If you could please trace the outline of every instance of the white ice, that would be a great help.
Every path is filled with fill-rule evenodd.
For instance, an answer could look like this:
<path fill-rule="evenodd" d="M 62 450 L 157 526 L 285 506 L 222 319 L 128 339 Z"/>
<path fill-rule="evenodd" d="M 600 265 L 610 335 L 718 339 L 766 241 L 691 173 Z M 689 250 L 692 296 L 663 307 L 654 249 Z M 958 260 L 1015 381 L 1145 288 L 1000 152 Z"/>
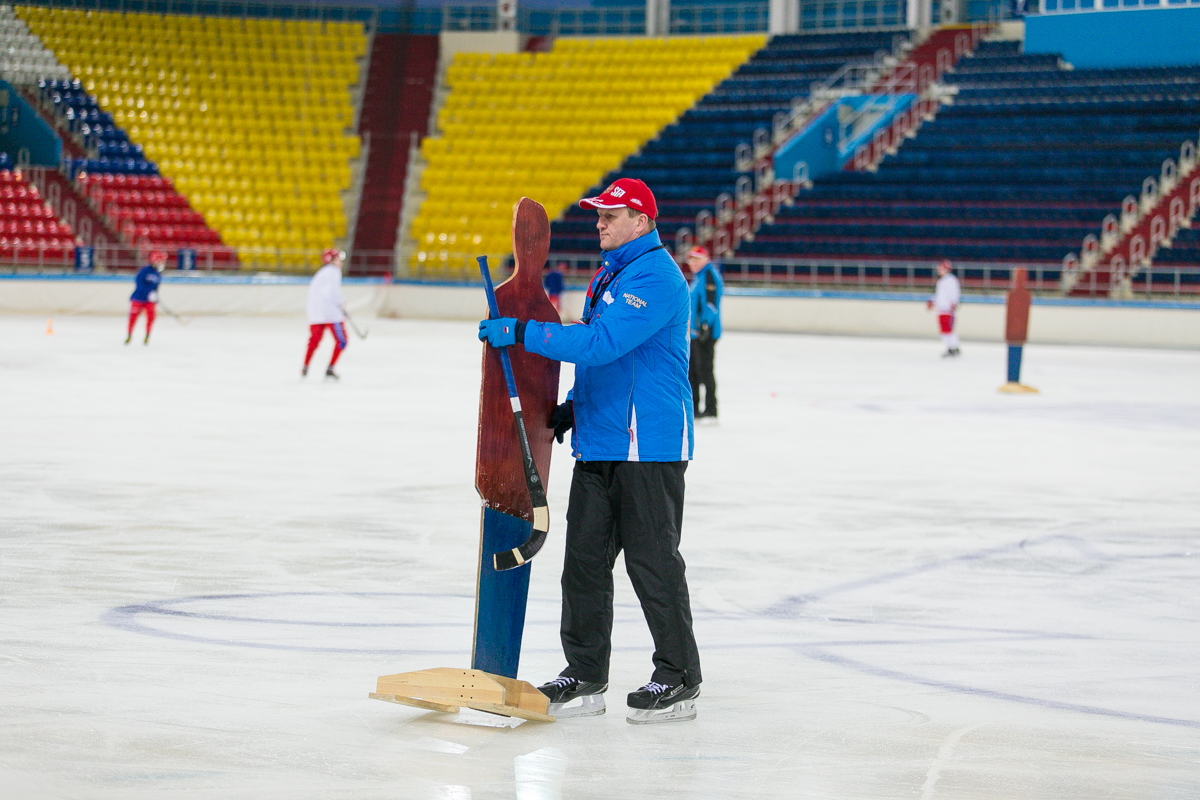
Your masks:
<path fill-rule="evenodd" d="M 636 727 L 624 722 L 624 695 L 651 677 L 649 636 L 621 565 L 607 716 L 512 726 L 489 714 L 438 714 L 368 699 L 379 674 L 469 663 L 479 506 L 472 484 L 480 349 L 472 324 L 370 319 L 367 340 L 352 339 L 337 384 L 298 375 L 307 330 L 301 319 L 198 318 L 186 327 L 161 317 L 151 345 L 123 345 L 123 320 L 99 317 L 55 318 L 0 316 L 0 798 L 544 798 L 994 798 L 999 799 L 1200 798 L 1200 353 L 1028 346 L 1023 379 L 1041 395 L 1002 396 L 1003 347 L 965 342 L 961 360 L 941 361 L 937 342 L 728 333 L 717 348 L 721 425 L 700 428 L 689 473 L 684 546 L 705 680 L 696 721 Z M 540 684 L 563 666 L 557 631 L 563 522 L 571 462 L 566 446 L 557 449 L 550 479 L 551 541 L 534 563 L 521 677 Z"/>

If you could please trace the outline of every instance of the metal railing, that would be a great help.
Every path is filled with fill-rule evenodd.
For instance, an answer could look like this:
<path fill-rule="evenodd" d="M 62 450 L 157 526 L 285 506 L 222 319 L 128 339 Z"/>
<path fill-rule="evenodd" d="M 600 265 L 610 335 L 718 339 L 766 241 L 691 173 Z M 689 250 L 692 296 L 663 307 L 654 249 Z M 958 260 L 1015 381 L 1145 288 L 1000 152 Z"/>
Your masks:
<path fill-rule="evenodd" d="M 929 261 L 855 261 L 851 260 L 730 258 L 720 261 L 723 275 L 729 286 L 775 290 L 818 290 L 863 292 L 932 293 L 936 278 L 936 263 Z M 249 274 L 310 275 L 320 266 L 320 250 L 240 249 L 232 260 L 225 249 L 195 248 L 195 274 L 242 276 Z M 978 262 L 956 262 L 955 268 L 966 294 L 1002 296 L 1011 286 L 1013 271 L 1019 267 L 1027 269 L 1029 290 L 1043 296 L 1061 296 L 1063 269 L 1061 264 L 1013 264 Z M 353 266 L 346 268 L 347 276 L 395 276 L 410 280 L 434 282 L 477 282 L 479 278 L 472 253 L 450 264 L 432 264 L 398 270 L 393 251 L 355 251 Z M 1200 303 L 1200 266 L 1157 266 L 1142 270 L 1132 278 L 1121 298 L 1128 301 L 1166 301 Z M 16 245 L 0 243 L 0 273 L 61 275 L 74 272 L 74 250 L 34 243 Z M 113 245 L 93 248 L 95 273 L 132 273 L 145 265 L 149 245 L 136 252 L 125 246 Z M 551 252 L 548 262 L 560 265 L 568 284 L 576 288 L 584 287 L 599 267 L 600 256 Z M 492 264 L 498 275 L 512 267 L 511 258 L 496 257 Z M 1094 297 L 1104 297 L 1106 291 L 1096 291 Z"/>
<path fill-rule="evenodd" d="M 936 261 L 868 261 L 815 259 L 723 258 L 721 259 L 722 273 L 728 285 L 783 290 L 827 290 L 914 293 L 932 292 L 937 276 Z M 1005 293 L 1011 286 L 1013 270 L 1019 267 L 1027 269 L 1029 290 L 1042 295 L 1057 296 L 1061 294 L 1062 264 L 1045 264 L 974 262 L 955 262 L 955 269 L 966 292 L 984 295 Z M 1132 281 L 1130 299 L 1200 301 L 1200 266 L 1160 266 L 1140 272 Z M 565 265 L 563 271 L 569 282 L 576 285 L 587 282 L 599 267 L 599 256 L 551 253 L 549 259 L 553 263 Z"/>
<path fill-rule="evenodd" d="M 234 251 L 224 247 L 198 246 L 186 249 L 194 256 L 194 268 L 188 272 L 231 275 L 250 273 L 295 274 L 310 274 L 321 265 L 322 248 L 301 249 L 243 248 Z M 75 247 L 62 248 L 27 240 L 26 243 L 0 243 L 0 270 L 8 272 L 71 272 L 75 270 Z M 135 271 L 146 265 L 150 251 L 160 249 L 168 251 L 171 268 L 175 266 L 180 249 L 147 242 L 134 245 L 103 243 L 91 247 L 93 271 L 100 273 Z M 392 275 L 396 259 L 392 250 L 381 251 L 355 251 L 353 265 L 346 268 L 347 275 Z"/>
<path fill-rule="evenodd" d="M 859 3 L 840 0 L 801 0 L 799 7 L 799 28 L 801 32 L 816 32 L 859 31 L 904 28 L 907 24 L 905 3 Z"/>

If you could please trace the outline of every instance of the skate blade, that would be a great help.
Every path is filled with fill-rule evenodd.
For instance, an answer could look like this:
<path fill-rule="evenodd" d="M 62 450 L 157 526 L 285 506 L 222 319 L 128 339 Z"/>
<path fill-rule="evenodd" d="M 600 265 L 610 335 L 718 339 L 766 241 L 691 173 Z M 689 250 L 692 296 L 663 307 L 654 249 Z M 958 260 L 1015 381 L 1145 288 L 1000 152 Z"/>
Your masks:
<path fill-rule="evenodd" d="M 696 719 L 697 714 L 696 703 L 695 699 L 678 702 L 666 709 L 630 709 L 626 721 L 631 724 L 648 724 L 675 721 L 684 721 Z"/>
<path fill-rule="evenodd" d="M 597 716 L 605 714 L 606 708 L 603 695 L 593 695 L 579 697 L 567 703 L 555 704 L 550 704 L 547 714 L 558 719 Z"/>

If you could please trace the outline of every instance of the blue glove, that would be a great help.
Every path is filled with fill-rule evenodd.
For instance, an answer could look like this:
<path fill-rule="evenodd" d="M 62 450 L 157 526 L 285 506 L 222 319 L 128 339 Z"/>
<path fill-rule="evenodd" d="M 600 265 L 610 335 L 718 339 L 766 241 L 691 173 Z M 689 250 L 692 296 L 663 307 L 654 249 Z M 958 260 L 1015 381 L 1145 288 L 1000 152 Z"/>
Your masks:
<path fill-rule="evenodd" d="M 503 347 L 510 346 L 523 341 L 523 336 L 525 324 L 514 318 L 499 318 L 480 321 L 478 337 L 481 341 L 486 341 L 493 347 Z"/>

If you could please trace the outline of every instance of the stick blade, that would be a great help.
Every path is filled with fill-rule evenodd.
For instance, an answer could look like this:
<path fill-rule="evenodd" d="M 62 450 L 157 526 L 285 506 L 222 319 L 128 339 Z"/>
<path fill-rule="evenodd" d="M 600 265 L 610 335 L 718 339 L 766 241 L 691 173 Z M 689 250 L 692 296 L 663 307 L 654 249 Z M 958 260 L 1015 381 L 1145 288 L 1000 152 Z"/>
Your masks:
<path fill-rule="evenodd" d="M 530 537 L 524 544 L 514 549 L 500 552 L 493 555 L 493 566 L 496 571 L 503 571 L 513 569 L 523 565 L 532 559 L 542 548 L 547 538 L 547 531 L 534 529 Z"/>

